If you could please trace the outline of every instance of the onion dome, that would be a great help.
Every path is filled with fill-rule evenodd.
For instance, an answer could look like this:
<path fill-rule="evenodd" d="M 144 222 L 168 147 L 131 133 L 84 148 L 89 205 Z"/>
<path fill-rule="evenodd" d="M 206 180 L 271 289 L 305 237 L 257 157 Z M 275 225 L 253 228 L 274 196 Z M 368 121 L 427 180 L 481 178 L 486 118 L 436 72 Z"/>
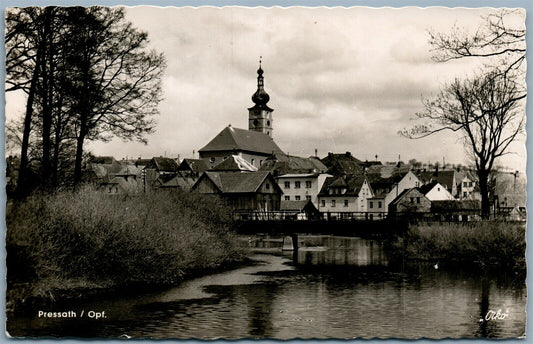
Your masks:
<path fill-rule="evenodd" d="M 264 107 L 268 108 L 267 104 L 270 98 L 269 96 L 264 89 L 264 84 L 263 71 L 261 67 L 261 60 L 260 62 L 259 68 L 257 71 L 258 76 L 257 78 L 258 82 L 258 86 L 257 91 L 253 94 L 251 99 L 255 103 L 257 107 Z"/>

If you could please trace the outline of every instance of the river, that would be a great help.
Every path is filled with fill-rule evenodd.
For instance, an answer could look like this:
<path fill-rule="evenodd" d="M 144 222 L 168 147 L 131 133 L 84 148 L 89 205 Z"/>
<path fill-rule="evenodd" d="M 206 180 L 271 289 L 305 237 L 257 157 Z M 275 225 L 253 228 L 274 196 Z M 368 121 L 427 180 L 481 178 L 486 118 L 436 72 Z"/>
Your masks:
<path fill-rule="evenodd" d="M 45 336 L 163 338 L 196 338 L 203 339 L 226 338 L 273 338 L 280 339 L 303 338 L 446 338 L 482 337 L 495 338 L 519 337 L 525 333 L 526 315 L 526 288 L 524 279 L 511 274 L 484 275 L 477 271 L 447 267 L 440 262 L 420 263 L 390 262 L 378 241 L 324 236 L 303 237 L 296 258 L 291 251 L 281 252 L 281 239 L 266 238 L 249 240 L 255 251 L 251 256 L 256 264 L 189 280 L 175 287 L 149 292 L 135 292 L 66 305 L 60 305 L 44 311 L 74 311 L 77 318 L 44 318 L 36 316 L 8 317 L 7 329 L 12 336 Z M 500 310 L 498 319 L 485 320 L 487 313 L 495 315 Z M 99 319 L 89 318 L 87 314 L 101 314 L 105 316 Z"/>

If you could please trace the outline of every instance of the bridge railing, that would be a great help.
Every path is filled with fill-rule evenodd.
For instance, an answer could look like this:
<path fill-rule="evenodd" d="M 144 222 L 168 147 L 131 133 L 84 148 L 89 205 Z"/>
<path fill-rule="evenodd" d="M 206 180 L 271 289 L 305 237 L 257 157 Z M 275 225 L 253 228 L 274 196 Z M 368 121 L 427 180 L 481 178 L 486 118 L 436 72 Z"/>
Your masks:
<path fill-rule="evenodd" d="M 326 212 L 314 214 L 308 214 L 304 212 L 288 211 L 258 211 L 246 210 L 244 211 L 234 211 L 233 216 L 234 220 L 239 221 L 303 221 L 307 220 L 330 221 L 368 221 L 403 220 L 411 222 L 467 222 L 481 220 L 479 213 L 474 211 L 450 213 L 422 212 L 389 213 L 381 212 Z"/>

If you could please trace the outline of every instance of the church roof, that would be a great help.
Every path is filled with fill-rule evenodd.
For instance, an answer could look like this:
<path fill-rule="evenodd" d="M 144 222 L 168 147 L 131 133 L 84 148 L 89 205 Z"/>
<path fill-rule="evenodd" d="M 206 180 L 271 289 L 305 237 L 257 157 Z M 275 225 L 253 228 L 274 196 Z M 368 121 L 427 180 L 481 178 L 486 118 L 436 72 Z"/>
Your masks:
<path fill-rule="evenodd" d="M 226 151 L 244 151 L 263 154 L 283 154 L 282 150 L 277 145 L 271 137 L 264 133 L 236 128 L 229 126 L 225 128 L 205 146 L 198 151 L 201 152 Z"/>
<path fill-rule="evenodd" d="M 236 155 L 231 155 L 230 157 L 224 160 L 215 166 L 210 170 L 215 171 L 236 171 L 249 172 L 253 172 L 258 171 L 256 167 L 252 165 L 242 158 Z"/>

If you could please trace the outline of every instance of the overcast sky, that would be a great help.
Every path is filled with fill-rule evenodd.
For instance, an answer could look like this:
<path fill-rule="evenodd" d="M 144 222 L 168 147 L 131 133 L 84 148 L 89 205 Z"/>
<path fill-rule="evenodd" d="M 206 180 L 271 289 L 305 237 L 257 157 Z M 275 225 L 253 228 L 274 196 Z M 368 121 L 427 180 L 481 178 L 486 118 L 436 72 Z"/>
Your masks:
<path fill-rule="evenodd" d="M 266 91 L 270 94 L 269 106 L 274 109 L 274 138 L 281 149 L 293 155 L 312 156 L 316 147 L 321 158 L 329 152 L 351 152 L 360 159 L 388 161 L 415 159 L 426 162 L 439 162 L 466 163 L 464 148 L 457 135 L 447 132 L 420 140 L 409 140 L 397 134 L 399 130 L 412 125 L 415 113 L 422 110 L 421 98 L 437 93 L 442 85 L 456 77 L 464 77 L 479 67 L 479 61 L 465 60 L 443 63 L 432 62 L 427 30 L 449 32 L 454 24 L 473 31 L 481 24 L 480 16 L 489 13 L 489 9 L 406 8 L 402 9 L 336 8 L 332 9 L 282 8 L 175 8 L 136 7 L 127 9 L 127 19 L 140 29 L 148 32 L 152 48 L 165 53 L 168 65 L 163 82 L 164 100 L 161 104 L 156 133 L 148 138 L 148 145 L 117 140 L 107 143 L 93 143 L 88 146 L 96 155 L 113 155 L 117 158 L 159 155 L 189 157 L 205 145 L 227 125 L 248 129 L 248 107 L 254 106 L 250 98 L 256 89 L 258 61 L 262 55 Z M 501 163 L 513 169 L 525 170 L 525 136 L 511 148 L 516 154 L 505 157 Z M 22 96 L 7 94 L 7 118 L 22 113 L 24 109 Z"/>

